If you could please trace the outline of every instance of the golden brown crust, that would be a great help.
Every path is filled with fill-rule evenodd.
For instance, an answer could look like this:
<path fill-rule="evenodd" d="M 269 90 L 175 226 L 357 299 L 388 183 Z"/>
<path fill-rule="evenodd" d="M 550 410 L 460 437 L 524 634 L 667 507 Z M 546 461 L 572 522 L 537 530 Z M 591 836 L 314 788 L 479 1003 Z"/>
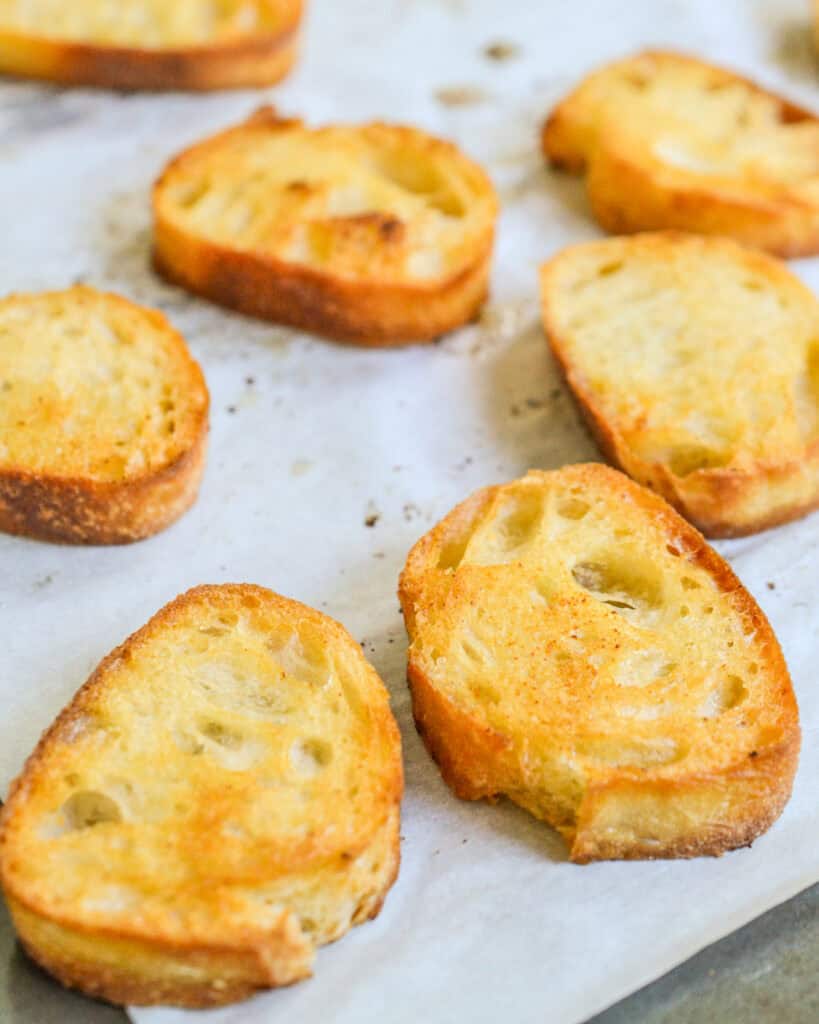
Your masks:
<path fill-rule="evenodd" d="M 118 483 L 50 477 L 19 471 L 0 471 L 0 531 L 50 542 L 93 545 L 111 545 L 131 543 L 151 536 L 170 526 L 190 508 L 196 499 L 204 470 L 207 445 L 207 419 L 205 415 L 199 436 L 194 445 L 171 465 L 141 478 Z"/>
<path fill-rule="evenodd" d="M 290 71 L 297 57 L 298 28 L 302 13 L 302 0 L 293 0 L 291 22 L 276 33 L 204 45 L 163 49 L 154 49 L 86 43 L 38 37 L 0 28 L 0 72 L 29 78 L 53 81 L 63 84 L 126 90 L 157 90 L 207 91 L 223 89 L 259 87 L 277 83 Z"/>
<path fill-rule="evenodd" d="M 819 209 L 809 196 L 800 193 L 787 179 L 780 189 L 756 178 L 755 172 L 746 178 L 716 175 L 695 176 L 680 172 L 655 156 L 645 142 L 645 117 L 615 119 L 612 124 L 594 120 L 594 110 L 583 110 L 583 84 L 557 105 L 544 122 L 541 133 L 541 151 L 553 167 L 575 174 L 587 173 L 587 191 L 594 216 L 607 232 L 619 234 L 668 229 L 727 236 L 787 259 L 813 255 L 819 250 Z M 753 96 L 774 104 L 782 125 L 818 124 L 815 114 L 768 90 L 744 76 L 673 51 L 648 50 L 603 68 L 597 75 L 633 72 L 642 76 L 641 64 L 651 63 L 709 73 L 716 87 L 742 85 Z M 673 131 L 661 118 L 657 123 L 657 132 Z M 590 123 L 579 123 L 588 116 Z"/>
<path fill-rule="evenodd" d="M 432 340 L 474 319 L 487 297 L 494 233 L 491 223 L 472 252 L 470 262 L 455 271 L 424 281 L 380 280 L 376 278 L 343 277 L 320 268 L 285 260 L 267 252 L 248 250 L 221 243 L 187 229 L 175 219 L 167 194 L 170 181 L 186 173 L 187 165 L 206 148 L 214 147 L 242 130 L 242 125 L 202 142 L 173 159 L 154 186 L 153 199 L 155 227 L 153 257 L 156 270 L 168 280 L 221 305 L 253 316 L 321 334 L 334 340 L 365 346 L 388 347 Z M 271 108 L 262 108 L 246 124 L 251 127 L 269 126 L 271 130 L 299 126 L 301 122 L 279 118 Z M 402 233 L 403 223 L 375 212 L 348 218 L 349 222 L 369 220 L 386 235 Z M 450 149 L 454 158 L 465 160 L 453 147 L 438 140 L 426 139 L 428 144 Z M 388 126 L 390 130 L 407 132 L 411 130 Z"/>
<path fill-rule="evenodd" d="M 27 954 L 65 986 L 117 1005 L 171 1005 L 194 1009 L 215 1007 L 247 999 L 260 989 L 288 986 L 312 975 L 313 949 L 290 918 L 284 921 L 278 930 L 254 943 L 250 939 L 243 945 L 216 946 L 192 943 L 184 946 L 97 933 L 80 936 L 40 915 L 9 894 L 7 902 L 18 937 Z M 109 962 L 101 961 L 102 953 Z"/>
<path fill-rule="evenodd" d="M 102 479 L 65 472 L 36 470 L 12 463 L 0 467 L 0 531 L 58 543 L 83 544 L 122 544 L 144 539 L 172 525 L 196 500 L 205 465 L 209 424 L 209 396 L 201 369 L 191 356 L 183 339 L 160 312 L 139 307 L 119 296 L 79 286 L 63 293 L 52 293 L 70 303 L 99 302 L 123 315 L 142 317 L 175 352 L 188 394 L 192 397 L 190 417 L 180 429 L 181 447 L 171 461 L 138 474 L 125 473 L 121 479 Z M 31 300 L 31 296 L 13 295 L 4 300 L 3 306 Z"/>
<path fill-rule="evenodd" d="M 316 944 L 337 940 L 349 927 L 376 917 L 400 869 L 399 811 L 403 788 L 399 733 L 379 679 L 364 659 L 355 641 L 340 624 L 313 609 L 253 584 L 199 585 L 172 601 L 102 661 L 81 689 L 44 734 L 13 784 L 0 814 L 0 880 L 19 936 L 28 954 L 64 984 L 116 1004 L 151 1005 L 162 1003 L 194 1008 L 216 1006 L 246 998 L 260 989 L 289 985 L 310 975 Z M 159 918 L 142 908 L 133 917 L 106 923 L 106 917 L 91 919 L 79 906 L 55 914 L 47 893 L 22 883 L 19 837 L 31 795 L 68 736 L 74 735 L 105 693 L 110 673 L 149 649 L 157 637 L 201 606 L 213 608 L 273 608 L 277 613 L 321 631 L 327 644 L 341 645 L 366 667 L 367 685 L 378 688 L 366 705 L 374 742 L 389 750 L 387 768 L 376 789 L 380 806 L 372 806 L 368 833 L 343 839 L 340 874 L 356 878 L 362 894 L 346 926 L 333 926 L 329 933 L 307 933 L 305 924 L 289 906 L 281 906 L 278 920 L 261 928 L 223 918 L 216 903 L 204 919 L 192 917 L 185 924 L 176 912 Z M 337 851 L 310 837 L 288 856 L 302 859 L 289 865 L 291 871 L 336 870 Z M 205 807 L 202 830 L 192 839 L 203 857 L 211 857 L 222 840 Z M 339 898 L 333 877 L 326 874 L 315 879 L 328 885 L 329 899 Z M 278 861 L 274 844 L 269 845 L 268 861 Z M 275 877 L 275 869 L 268 864 L 265 871 Z"/>
<path fill-rule="evenodd" d="M 658 175 L 656 167 L 644 165 L 628 155 L 628 141 L 624 139 L 601 144 L 596 151 L 587 176 L 587 187 L 591 209 L 600 226 L 612 234 L 632 234 L 660 229 L 727 237 L 785 259 L 812 256 L 819 250 L 819 211 L 813 203 L 791 196 L 787 197 L 739 196 L 707 188 L 675 183 Z"/>
<path fill-rule="evenodd" d="M 542 315 L 547 340 L 559 369 L 584 420 L 605 457 L 618 468 L 659 494 L 709 538 L 741 538 L 800 518 L 819 508 L 819 440 L 808 446 L 804 459 L 769 462 L 757 460 L 750 466 L 707 467 L 679 477 L 664 463 L 640 458 L 618 428 L 618 424 L 607 417 L 592 388 L 571 360 L 567 334 L 560 328 L 557 307 L 559 296 L 553 279 L 560 262 L 571 259 L 573 253 L 590 248 L 587 242 L 563 250 L 542 268 Z M 787 275 L 787 288 L 799 290 L 806 301 L 814 302 L 812 293 L 772 259 L 754 250 L 739 250 L 730 240 L 712 239 L 701 245 L 724 251 L 769 277 L 775 287 Z M 655 247 L 658 260 L 676 244 L 690 244 L 692 235 L 666 231 L 636 235 L 629 244 Z"/>
<path fill-rule="evenodd" d="M 216 303 L 249 315 L 320 334 L 333 340 L 369 347 L 391 347 L 432 340 L 474 319 L 487 298 L 491 246 L 472 267 L 434 289 L 391 286 L 329 278 L 316 271 L 233 250 L 184 234 L 157 220 L 153 265 L 164 278 Z"/>
<path fill-rule="evenodd" d="M 503 731 L 478 718 L 474 709 L 461 704 L 424 667 L 430 660 L 420 649 L 429 623 L 446 613 L 433 578 L 440 570 L 448 538 L 478 520 L 502 488 L 485 488 L 458 506 L 411 549 L 398 589 L 410 639 L 408 676 L 417 728 L 444 779 L 459 798 L 472 800 L 505 795 L 557 828 L 569 842 L 571 860 L 579 864 L 604 859 L 716 856 L 752 842 L 778 818 L 790 795 L 800 747 L 798 711 L 780 646 L 764 614 L 730 568 L 697 531 L 659 497 L 603 465 L 564 467 L 587 500 L 592 485 L 612 487 L 612 500 L 639 507 L 668 538 L 669 552 L 687 565 L 703 569 L 745 622 L 745 631 L 758 644 L 780 709 L 781 730 L 749 753 L 738 753 L 733 762 L 710 771 L 676 772 L 669 776 L 646 769 L 612 765 L 582 785 L 574 812 L 568 816 L 544 789 L 543 768 L 535 755 L 535 739 Z M 457 594 L 458 580 L 453 577 L 445 593 Z"/>

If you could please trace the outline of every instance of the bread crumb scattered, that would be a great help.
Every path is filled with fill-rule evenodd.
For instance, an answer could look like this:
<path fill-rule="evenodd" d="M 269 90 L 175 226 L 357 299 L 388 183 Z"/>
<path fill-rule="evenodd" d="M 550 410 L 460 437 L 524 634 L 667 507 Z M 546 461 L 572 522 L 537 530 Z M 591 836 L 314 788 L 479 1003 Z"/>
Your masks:
<path fill-rule="evenodd" d="M 477 86 L 462 85 L 437 88 L 435 92 L 435 97 L 437 101 L 446 106 L 466 106 L 479 104 L 486 101 L 488 97 L 485 91 Z"/>
<path fill-rule="evenodd" d="M 491 60 L 500 62 L 514 59 L 520 56 L 520 47 L 516 43 L 509 41 L 501 41 L 499 40 L 486 45 L 483 51 L 484 56 Z"/>

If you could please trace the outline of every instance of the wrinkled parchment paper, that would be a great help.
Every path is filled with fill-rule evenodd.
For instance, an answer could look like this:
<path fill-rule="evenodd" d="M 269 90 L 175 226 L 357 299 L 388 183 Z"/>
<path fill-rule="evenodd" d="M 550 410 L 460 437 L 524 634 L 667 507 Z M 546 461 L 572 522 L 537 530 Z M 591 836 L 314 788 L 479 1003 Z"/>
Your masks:
<path fill-rule="evenodd" d="M 445 788 L 412 727 L 405 681 L 405 639 L 394 588 L 408 548 L 430 525 L 475 488 L 537 468 L 597 457 L 554 371 L 538 324 L 536 266 L 564 244 L 596 236 L 580 182 L 544 170 L 537 148 L 538 122 L 554 101 L 594 64 L 647 44 L 672 44 L 735 65 L 819 108 L 819 77 L 803 2 L 650 0 L 617 4 L 594 0 L 312 0 L 302 63 L 286 85 L 265 92 L 204 96 L 129 96 L 0 83 L 0 254 L 3 291 L 57 287 L 81 279 L 162 308 L 183 332 L 204 368 L 214 400 L 210 462 L 199 503 L 177 526 L 147 542 L 120 549 L 69 549 L 0 536 L 3 722 L 0 767 L 5 788 L 45 727 L 104 655 L 176 593 L 202 581 L 256 581 L 325 610 L 351 628 L 389 686 L 403 735 L 406 767 L 402 871 L 379 918 L 319 953 L 314 980 L 207 1016 L 215 1024 L 456 1021 L 577 1022 L 605 1007 L 819 878 L 816 660 L 819 643 L 819 516 L 721 548 L 769 615 L 786 652 L 801 706 L 805 744 L 793 799 L 775 827 L 752 847 L 716 860 L 571 866 L 557 837 L 518 808 L 459 803 Z M 492 300 L 482 321 L 434 346 L 391 352 L 353 350 L 225 313 L 160 282 L 149 271 L 149 186 L 165 160 L 182 146 L 246 114 L 265 98 L 314 122 L 375 117 L 409 121 L 456 140 L 491 171 L 503 201 Z M 137 1024 L 189 1024 L 180 1011 L 133 1011 Z M 819 288 L 819 259 L 794 265 L 808 282 Z"/>

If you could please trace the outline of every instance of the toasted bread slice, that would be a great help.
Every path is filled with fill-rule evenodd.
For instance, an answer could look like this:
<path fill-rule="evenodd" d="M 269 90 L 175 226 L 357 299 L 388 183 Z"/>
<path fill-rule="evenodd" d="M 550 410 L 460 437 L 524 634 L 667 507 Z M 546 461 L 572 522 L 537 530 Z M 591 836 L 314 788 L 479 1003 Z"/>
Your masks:
<path fill-rule="evenodd" d="M 551 348 L 585 417 L 606 455 L 634 478 L 658 491 L 709 537 L 742 536 L 800 516 L 819 505 L 819 304 L 813 294 L 778 260 L 724 239 L 661 232 L 582 244 L 564 250 L 542 268 L 543 319 Z"/>
<path fill-rule="evenodd" d="M 283 120 L 267 107 L 244 123 L 187 150 L 171 163 L 154 188 L 155 264 L 162 274 L 192 291 L 240 311 L 359 344 L 379 346 L 432 339 L 474 317 L 486 295 L 497 203 L 493 188 L 485 173 L 452 145 L 411 128 L 377 123 L 309 129 L 298 120 Z"/>
<path fill-rule="evenodd" d="M 0 530 L 47 540 L 73 543 L 114 544 L 139 540 L 167 527 L 187 510 L 195 499 L 204 466 L 208 428 L 208 392 L 200 369 L 182 339 L 162 315 L 115 296 L 78 285 L 66 291 L 11 295 L 0 304 Z"/>
<path fill-rule="evenodd" d="M 399 805 L 402 789 L 400 739 L 383 684 L 345 628 L 321 613 L 252 585 L 201 586 L 179 597 L 105 659 L 39 743 L 11 790 L 0 824 L 0 878 L 21 941 L 32 956 L 65 984 L 116 1003 L 210 1006 L 243 999 L 257 989 L 289 984 L 309 975 L 316 947 L 342 936 L 351 926 L 376 916 L 399 865 Z"/>
<path fill-rule="evenodd" d="M 563 833 L 573 861 L 714 855 L 751 842 L 779 816 L 790 794 L 800 743 L 797 709 L 782 651 L 763 613 L 722 558 L 662 499 L 606 466 L 576 465 L 479 491 L 453 511 L 413 548 L 401 579 L 400 595 L 410 639 L 409 677 L 417 726 L 445 779 L 459 797 L 472 800 L 504 794 Z"/>
<path fill-rule="evenodd" d="M 667 228 L 727 236 L 784 257 L 819 253 L 819 120 L 809 112 L 731 72 L 679 54 L 649 51 L 607 66 L 593 74 L 555 108 L 544 127 L 541 144 L 549 161 L 573 172 L 586 172 L 588 193 L 593 212 L 605 230 L 620 233 Z"/>
<path fill-rule="evenodd" d="M 303 0 L 154 0 L 0 0 L 0 72 L 69 84 L 123 89 L 202 90 L 270 85 L 280 80 L 295 62 L 297 36 Z"/>

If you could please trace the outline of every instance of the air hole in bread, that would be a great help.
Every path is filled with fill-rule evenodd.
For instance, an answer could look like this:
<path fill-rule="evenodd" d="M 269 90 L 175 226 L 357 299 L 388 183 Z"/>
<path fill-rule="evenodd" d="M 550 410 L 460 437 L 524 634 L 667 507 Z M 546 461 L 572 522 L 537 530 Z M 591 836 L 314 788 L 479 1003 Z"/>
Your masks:
<path fill-rule="evenodd" d="M 239 621 L 239 614 L 233 611 L 226 611 L 218 616 L 217 621 L 220 625 L 230 628 L 235 627 Z"/>
<path fill-rule="evenodd" d="M 532 597 L 535 603 L 549 603 L 552 599 L 559 588 L 552 579 L 545 577 L 541 577 L 536 581 L 532 590 Z"/>
<path fill-rule="evenodd" d="M 704 445 L 694 444 L 678 445 L 669 452 L 668 463 L 672 473 L 678 477 L 685 477 L 699 470 L 717 468 L 725 465 L 732 459 L 729 451 L 721 451 Z"/>
<path fill-rule="evenodd" d="M 542 496 L 533 490 L 529 495 L 525 493 L 516 495 L 505 505 L 498 523 L 502 546 L 506 552 L 510 552 L 524 546 L 536 535 L 540 523 L 542 508 Z"/>
<path fill-rule="evenodd" d="M 175 197 L 176 203 L 183 208 L 191 210 L 205 197 L 210 190 L 210 184 L 205 178 L 192 182 L 183 188 L 177 190 Z"/>
<path fill-rule="evenodd" d="M 624 267 L 624 261 L 620 260 L 616 260 L 603 265 L 597 271 L 597 275 L 599 278 L 611 276 L 619 272 Z"/>
<path fill-rule="evenodd" d="M 309 777 L 316 775 L 330 764 L 333 755 L 331 745 L 326 741 L 316 738 L 301 739 L 293 744 L 290 750 L 290 762 L 299 774 Z"/>
<path fill-rule="evenodd" d="M 742 703 L 747 696 L 748 691 L 742 679 L 735 675 L 729 675 L 722 679 L 719 683 L 711 692 L 700 710 L 701 718 L 714 718 Z"/>
<path fill-rule="evenodd" d="M 470 689 L 476 700 L 483 704 L 497 704 L 500 700 L 500 695 L 498 691 L 487 683 L 480 681 L 475 681 L 470 684 Z"/>
<path fill-rule="evenodd" d="M 683 589 L 689 591 L 699 589 L 701 588 L 701 584 L 695 580 L 690 577 L 681 577 L 681 582 Z"/>
<path fill-rule="evenodd" d="M 583 739 L 578 745 L 579 752 L 589 758 L 604 764 L 628 767 L 651 767 L 673 763 L 684 757 L 687 752 L 684 746 L 672 738 L 657 739 L 652 741 L 613 736 Z"/>
<path fill-rule="evenodd" d="M 476 506 L 471 510 L 469 515 L 457 521 L 448 531 L 442 540 L 437 564 L 438 568 L 444 571 L 453 571 L 457 569 L 463 560 L 467 548 L 474 533 L 476 520 L 481 509 Z"/>
<path fill-rule="evenodd" d="M 287 674 L 302 682 L 318 687 L 323 687 L 332 676 L 332 668 L 324 652 L 316 645 L 310 643 L 308 638 L 302 638 L 294 631 L 284 646 L 278 647 L 275 641 L 270 645 L 271 653 Z"/>
<path fill-rule="evenodd" d="M 593 559 L 576 563 L 572 569 L 572 575 L 576 583 L 595 598 L 636 623 L 648 624 L 655 617 L 662 603 L 662 588 L 660 576 L 641 565 L 637 556 L 629 557 L 626 552 L 620 552 L 615 556 L 599 556 Z"/>
<path fill-rule="evenodd" d="M 195 756 L 202 754 L 205 748 L 202 740 L 182 730 L 176 730 L 173 734 L 174 741 L 178 748 L 183 752 L 190 755 Z"/>
<path fill-rule="evenodd" d="M 646 74 L 636 68 L 624 68 L 621 72 L 621 79 L 624 85 L 641 92 L 648 88 L 650 84 L 650 79 Z"/>
<path fill-rule="evenodd" d="M 819 433 L 819 341 L 814 341 L 808 348 L 804 370 L 796 377 L 794 387 L 794 399 L 798 424 L 802 433 L 807 437 L 812 438 Z"/>
<path fill-rule="evenodd" d="M 488 651 L 476 641 L 465 636 L 461 641 L 461 649 L 468 660 L 478 665 L 483 665 L 487 659 Z"/>
<path fill-rule="evenodd" d="M 427 205 L 450 217 L 461 218 L 467 211 L 461 199 L 451 191 L 444 179 L 436 169 L 420 160 L 405 159 L 402 153 L 397 152 L 394 154 L 380 153 L 375 161 L 377 171 L 389 182 L 412 194 L 422 197 Z"/>
<path fill-rule="evenodd" d="M 206 719 L 197 724 L 198 731 L 208 740 L 228 750 L 238 750 L 244 742 L 244 736 L 238 730 L 213 719 Z"/>
<path fill-rule="evenodd" d="M 77 830 L 102 824 L 115 823 L 122 820 L 121 810 L 115 800 L 104 793 L 92 790 L 84 790 L 73 793 L 62 806 L 62 810 L 69 828 Z"/>
<path fill-rule="evenodd" d="M 559 502 L 557 508 L 558 515 L 568 520 L 578 521 L 585 517 L 589 510 L 590 505 L 581 499 L 573 497 L 568 497 Z"/>
<path fill-rule="evenodd" d="M 616 684 L 626 687 L 646 687 L 660 680 L 666 679 L 673 673 L 677 666 L 674 662 L 669 660 L 661 650 L 644 650 L 631 653 L 623 658 L 616 667 L 613 677 Z"/>

